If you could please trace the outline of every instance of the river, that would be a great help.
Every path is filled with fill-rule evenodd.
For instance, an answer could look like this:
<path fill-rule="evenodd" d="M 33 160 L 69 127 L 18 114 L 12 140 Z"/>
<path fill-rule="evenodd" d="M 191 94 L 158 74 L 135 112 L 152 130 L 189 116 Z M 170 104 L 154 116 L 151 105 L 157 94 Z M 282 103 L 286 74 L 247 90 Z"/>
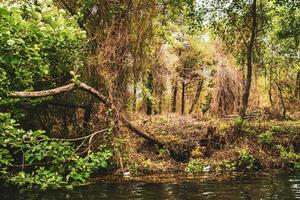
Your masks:
<path fill-rule="evenodd" d="M 103 181 L 96 184 L 75 188 L 73 191 L 59 190 L 40 192 L 35 191 L 25 192 L 21 192 L 15 189 L 0 187 L 1 194 L 0 199 L 3 200 L 58 200 L 68 199 L 73 200 L 80 199 L 91 200 L 102 199 L 121 200 L 125 199 L 144 200 L 152 200 L 167 199 L 171 200 L 188 199 L 220 199 L 224 200 L 228 199 L 232 200 L 237 199 L 253 200 L 258 199 L 276 199 L 283 200 L 300 199 L 300 173 L 293 172 L 289 173 L 250 174 L 223 180 L 215 180 L 199 181 L 199 179 L 180 180 L 169 181 L 165 183 L 157 183 L 141 181 L 103 182 Z"/>

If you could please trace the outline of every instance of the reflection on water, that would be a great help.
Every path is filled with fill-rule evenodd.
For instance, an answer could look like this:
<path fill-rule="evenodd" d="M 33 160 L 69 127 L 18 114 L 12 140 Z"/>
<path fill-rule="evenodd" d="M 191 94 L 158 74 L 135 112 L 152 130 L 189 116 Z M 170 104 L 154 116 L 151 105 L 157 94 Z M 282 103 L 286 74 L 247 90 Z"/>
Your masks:
<path fill-rule="evenodd" d="M 101 183 L 85 187 L 78 188 L 72 191 L 50 191 L 38 193 L 39 192 L 27 192 L 21 193 L 13 189 L 0 189 L 1 194 L 0 199 L 4 200 L 9 199 L 9 200 L 34 199 L 42 200 L 77 199 L 93 200 L 98 199 L 133 199 L 137 200 L 142 199 L 168 199 L 172 200 L 181 199 L 247 199 L 279 199 L 281 200 L 300 199 L 300 173 L 293 173 L 291 174 L 280 174 L 264 176 L 258 175 L 250 175 L 226 181 L 213 181 L 203 182 L 195 181 L 167 183 L 152 183 L 134 182 L 112 183 Z"/>

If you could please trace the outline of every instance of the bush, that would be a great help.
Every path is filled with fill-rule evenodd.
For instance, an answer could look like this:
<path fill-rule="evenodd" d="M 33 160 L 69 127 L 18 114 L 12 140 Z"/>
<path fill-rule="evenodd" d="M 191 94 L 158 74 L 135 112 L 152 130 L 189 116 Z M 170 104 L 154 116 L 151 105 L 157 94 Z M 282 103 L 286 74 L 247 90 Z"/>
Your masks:
<path fill-rule="evenodd" d="M 259 135 L 258 136 L 258 142 L 261 144 L 268 145 L 272 144 L 273 140 L 273 133 L 271 131 L 267 131 Z"/>
<path fill-rule="evenodd" d="M 200 159 L 191 159 L 188 164 L 185 170 L 186 172 L 190 173 L 195 174 L 203 172 L 204 164 L 202 160 Z"/>
<path fill-rule="evenodd" d="M 280 145 L 278 145 L 276 146 L 279 151 L 280 155 L 280 157 L 282 161 L 285 166 L 292 167 L 296 169 L 299 169 L 300 158 L 300 154 L 296 153 L 291 149 L 286 149 L 282 146 Z"/>
<path fill-rule="evenodd" d="M 70 71 L 77 71 L 83 64 L 83 60 L 85 52 L 85 45 L 86 33 L 79 27 L 75 18 L 70 16 L 63 10 L 57 8 L 51 0 L 27 1 L 20 1 L 8 0 L 0 2 L 0 106 L 5 105 L 9 107 L 10 113 L 0 113 L 0 178 L 10 183 L 21 186 L 34 187 L 45 189 L 49 187 L 53 188 L 65 186 L 71 187 L 87 181 L 91 174 L 99 169 L 103 169 L 107 167 L 109 158 L 113 155 L 111 151 L 102 149 L 95 153 L 89 152 L 84 156 L 79 156 L 75 147 L 72 143 L 67 140 L 52 139 L 47 136 L 44 131 L 39 130 L 35 131 L 26 131 L 21 128 L 11 116 L 12 112 L 21 112 L 15 109 L 14 105 L 20 100 L 8 98 L 7 94 L 12 91 L 29 90 L 41 90 L 54 87 L 71 79 Z M 31 104 L 35 101 L 30 100 Z"/>
<path fill-rule="evenodd" d="M 244 121 L 241 117 L 237 117 L 233 119 L 233 123 L 234 127 L 239 128 L 241 128 L 243 125 Z"/>
<path fill-rule="evenodd" d="M 49 187 L 54 188 L 63 187 L 61 186 L 71 187 L 86 182 L 92 173 L 100 169 L 105 169 L 108 165 L 108 160 L 111 158 L 112 154 L 110 150 L 101 150 L 95 153 L 90 153 L 84 157 L 80 157 L 77 153 L 74 145 L 67 141 L 55 140 L 48 137 L 44 131 L 25 131 L 19 127 L 15 120 L 11 119 L 10 113 L 0 113 L 0 177 L 7 182 L 20 186 L 25 186 L 29 188 L 36 187 L 41 189 L 45 189 Z"/>
<path fill-rule="evenodd" d="M 252 169 L 254 166 L 255 159 L 251 153 L 246 149 L 241 149 L 243 150 L 239 151 L 239 158 L 237 163 L 239 168 L 243 168 Z"/>
<path fill-rule="evenodd" d="M 79 28 L 75 18 L 69 16 L 65 11 L 54 6 L 52 0 L 40 0 L 37 4 L 29 3 L 32 1 L 16 1 L 8 0 L 0 4 L 0 97 L 1 95 L 0 104 L 8 103 L 9 100 L 4 98 L 7 92 L 15 90 L 20 90 L 43 89 L 59 83 L 57 77 L 61 80 L 64 78 L 70 79 L 69 71 L 75 71 L 83 65 L 84 48 L 86 35 L 84 31 Z"/>
<path fill-rule="evenodd" d="M 230 172 L 235 171 L 236 169 L 236 161 L 234 160 L 224 160 L 217 166 L 219 169 L 220 170 L 224 170 Z"/>
<path fill-rule="evenodd" d="M 284 128 L 283 128 L 279 126 L 273 126 L 271 130 L 272 132 L 276 133 L 280 133 L 284 132 Z"/>

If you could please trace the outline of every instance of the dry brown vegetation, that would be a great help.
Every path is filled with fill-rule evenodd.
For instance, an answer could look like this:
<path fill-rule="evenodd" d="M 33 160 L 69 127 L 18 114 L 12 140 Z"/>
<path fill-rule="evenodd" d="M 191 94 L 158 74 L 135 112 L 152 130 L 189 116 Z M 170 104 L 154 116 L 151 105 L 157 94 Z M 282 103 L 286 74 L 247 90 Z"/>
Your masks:
<path fill-rule="evenodd" d="M 255 161 L 254 165 L 258 169 L 273 169 L 277 168 L 288 167 L 288 165 L 281 156 L 277 146 L 280 145 L 285 148 L 293 150 L 295 153 L 299 153 L 300 139 L 300 121 L 292 121 L 252 120 L 245 123 L 241 129 L 236 132 L 234 119 L 219 120 L 217 119 L 204 119 L 200 120 L 192 116 L 183 116 L 174 114 L 147 117 L 140 117 L 135 123 L 146 130 L 151 132 L 167 145 L 165 150 L 154 146 L 149 146 L 148 142 L 132 139 L 132 152 L 134 156 L 130 158 L 139 161 L 134 164 L 140 163 L 136 167 L 136 171 L 145 173 L 162 172 L 183 171 L 191 159 L 200 159 L 207 165 L 211 166 L 216 169 L 222 167 L 226 164 L 231 164 L 237 161 L 241 150 L 246 149 L 254 157 Z M 268 145 L 260 141 L 260 135 L 268 132 L 272 132 L 272 140 Z"/>

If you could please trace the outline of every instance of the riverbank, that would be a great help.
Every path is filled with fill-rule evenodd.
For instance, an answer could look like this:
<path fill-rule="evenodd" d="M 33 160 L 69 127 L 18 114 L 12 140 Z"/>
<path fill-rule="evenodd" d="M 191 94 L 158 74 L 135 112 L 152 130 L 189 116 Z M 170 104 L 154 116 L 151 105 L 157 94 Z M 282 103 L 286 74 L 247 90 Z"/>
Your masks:
<path fill-rule="evenodd" d="M 300 120 L 295 120 L 283 121 L 256 119 L 244 121 L 238 118 L 228 119 L 202 119 L 192 116 L 183 116 L 171 114 L 148 117 L 140 117 L 134 123 L 145 130 L 152 133 L 161 141 L 165 144 L 164 148 L 160 148 L 141 139 L 127 138 L 130 142 L 129 150 L 126 158 L 127 166 L 122 170 L 129 173 L 134 176 L 159 173 L 171 173 L 182 172 L 192 174 L 197 174 L 208 171 L 217 172 L 230 172 L 256 170 L 285 169 L 300 169 Z"/>

